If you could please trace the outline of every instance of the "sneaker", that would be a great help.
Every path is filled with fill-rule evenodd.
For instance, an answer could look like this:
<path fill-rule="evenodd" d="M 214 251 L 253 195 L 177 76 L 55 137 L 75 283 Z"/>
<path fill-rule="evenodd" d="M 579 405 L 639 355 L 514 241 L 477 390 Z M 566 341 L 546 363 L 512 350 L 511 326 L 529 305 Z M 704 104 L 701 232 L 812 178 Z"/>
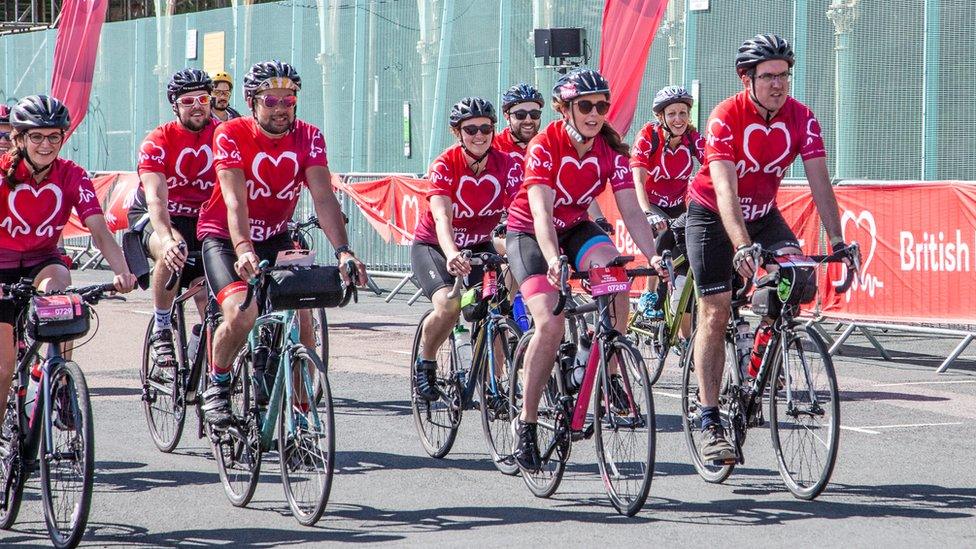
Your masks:
<path fill-rule="evenodd" d="M 724 462 L 736 459 L 733 447 L 727 440 L 725 436 L 724 429 L 719 425 L 713 425 L 702 431 L 702 441 L 700 451 L 701 458 L 705 462 Z"/>
<path fill-rule="evenodd" d="M 487 396 L 487 403 L 488 409 L 492 411 L 495 419 L 501 421 L 509 421 L 510 419 L 508 400 L 507 398 L 497 394 Z"/>
<path fill-rule="evenodd" d="M 529 472 L 536 472 L 540 470 L 542 466 L 542 461 L 539 450 L 537 440 L 537 423 L 526 423 L 517 418 L 513 423 L 513 427 L 518 442 L 514 455 L 519 467 Z"/>
<path fill-rule="evenodd" d="M 418 360 L 416 368 L 415 379 L 416 390 L 417 396 L 423 400 L 430 402 L 438 400 L 440 393 L 437 387 L 437 363 L 434 361 Z"/>
<path fill-rule="evenodd" d="M 164 368 L 172 368 L 176 366 L 177 362 L 173 340 L 173 335 L 171 329 L 163 329 L 153 333 L 150 337 L 149 341 L 154 355 L 154 363 L 158 366 Z"/>
<path fill-rule="evenodd" d="M 610 397 L 611 407 L 614 412 L 620 414 L 629 414 L 630 410 L 630 404 L 626 389 L 623 384 L 622 377 L 618 374 L 612 374 L 610 380 Z"/>
<path fill-rule="evenodd" d="M 219 429 L 225 428 L 232 423 L 233 417 L 229 401 L 230 393 L 230 388 L 229 384 L 218 384 L 216 383 L 212 385 L 203 393 L 204 403 L 201 408 L 204 412 L 206 421 L 214 428 Z"/>
<path fill-rule="evenodd" d="M 638 309 L 644 317 L 650 320 L 659 320 L 664 318 L 663 310 L 657 307 L 660 298 L 656 292 L 646 291 L 640 295 L 638 302 Z"/>

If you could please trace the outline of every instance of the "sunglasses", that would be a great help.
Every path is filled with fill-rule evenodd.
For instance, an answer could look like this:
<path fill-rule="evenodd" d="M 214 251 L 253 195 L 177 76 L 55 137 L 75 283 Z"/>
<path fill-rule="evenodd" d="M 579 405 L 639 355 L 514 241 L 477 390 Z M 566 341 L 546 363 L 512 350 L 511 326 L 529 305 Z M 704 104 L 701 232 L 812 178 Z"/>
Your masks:
<path fill-rule="evenodd" d="M 479 132 L 484 135 L 491 135 L 494 131 L 494 126 L 491 124 L 483 124 L 479 126 L 475 125 L 470 125 L 461 127 L 461 130 L 470 136 L 476 136 Z"/>
<path fill-rule="evenodd" d="M 10 139 L 11 133 L 12 132 L 0 132 L 0 139 Z"/>
<path fill-rule="evenodd" d="M 187 107 L 191 107 L 198 103 L 202 106 L 210 104 L 211 100 L 211 96 L 209 95 L 189 96 L 185 95 L 178 98 L 177 101 L 180 105 Z"/>
<path fill-rule="evenodd" d="M 541 119 L 542 111 L 537 109 L 535 110 L 525 110 L 511 111 L 510 115 L 516 119 L 520 121 L 524 120 L 528 117 L 531 117 L 532 120 L 537 120 Z"/>
<path fill-rule="evenodd" d="M 610 102 L 606 101 L 593 102 L 588 100 L 579 100 L 577 103 L 579 110 L 582 114 L 587 115 L 595 108 L 599 115 L 606 115 L 610 107 Z"/>
<path fill-rule="evenodd" d="M 25 136 L 34 144 L 40 145 L 45 139 L 52 145 L 56 145 L 62 142 L 64 137 L 64 133 L 57 133 L 48 135 L 44 135 L 39 133 L 29 133 Z"/>
<path fill-rule="evenodd" d="M 297 103 L 297 96 L 291 95 L 290 96 L 278 97 L 270 95 L 265 95 L 263 96 L 256 96 L 255 99 L 262 103 L 267 108 L 274 108 L 280 106 L 287 108 L 294 107 Z"/>

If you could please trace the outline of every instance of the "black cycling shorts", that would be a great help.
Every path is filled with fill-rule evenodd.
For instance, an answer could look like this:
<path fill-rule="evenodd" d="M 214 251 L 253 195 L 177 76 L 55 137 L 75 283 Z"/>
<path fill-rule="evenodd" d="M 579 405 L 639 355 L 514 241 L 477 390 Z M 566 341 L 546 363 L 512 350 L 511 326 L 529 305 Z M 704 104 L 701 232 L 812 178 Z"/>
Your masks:
<path fill-rule="evenodd" d="M 733 287 L 733 261 L 734 251 L 718 213 L 712 212 L 693 200 L 689 206 L 687 217 L 686 242 L 690 262 L 699 294 L 703 296 L 731 291 Z M 746 223 L 748 233 L 753 242 L 758 242 L 765 250 L 776 250 L 788 247 L 800 247 L 797 238 L 778 210 L 774 208 L 768 214 L 757 220 Z"/>
<path fill-rule="evenodd" d="M 237 257 L 231 240 L 211 237 L 207 237 L 203 240 L 202 247 L 203 266 L 208 287 L 218 302 L 222 302 L 226 296 L 246 288 L 241 288 L 244 283 L 238 276 L 234 268 Z M 274 263 L 280 251 L 294 249 L 295 245 L 287 233 L 281 233 L 267 240 L 254 243 L 255 252 L 260 260 L 267 260 Z"/>
<path fill-rule="evenodd" d="M 446 287 L 451 287 L 455 282 L 455 276 L 448 271 L 446 257 L 440 245 L 421 242 L 414 242 L 411 248 L 411 262 L 412 270 L 425 296 L 430 299 L 437 290 Z M 482 265 L 473 266 L 464 286 L 466 288 L 473 286 L 482 282 L 484 270 Z M 463 248 L 461 250 L 470 250 L 473 254 L 488 253 L 498 253 L 490 241 Z"/>
<path fill-rule="evenodd" d="M 511 231 L 506 236 L 506 248 L 511 272 L 520 286 L 529 278 L 540 275 L 545 276 L 548 270 L 548 263 L 544 257 L 534 234 Z M 586 220 L 557 235 L 560 251 L 567 256 L 575 269 L 584 270 L 589 268 L 586 258 L 593 251 L 604 246 L 615 248 L 609 236 L 593 221 Z M 547 287 L 540 281 L 540 287 L 522 288 L 524 298 L 550 290 L 551 284 Z"/>
<path fill-rule="evenodd" d="M 202 252 L 202 246 L 197 237 L 197 229 L 198 217 L 176 216 L 170 215 L 171 227 L 180 233 L 187 245 L 187 253 Z M 130 229 L 148 213 L 143 190 L 140 186 L 136 193 L 134 201 L 127 215 Z M 202 263 L 199 259 L 185 267 L 181 280 L 186 283 L 204 275 Z M 152 257 L 149 248 L 149 239 L 155 231 L 151 221 L 143 228 L 141 241 L 147 257 Z"/>
<path fill-rule="evenodd" d="M 38 263 L 31 266 L 6 269 L 0 269 L 0 283 L 5 284 L 15 284 L 26 278 L 33 281 L 44 268 L 50 265 L 61 264 L 67 267 L 59 254 L 43 259 Z M 10 324 L 14 324 L 18 313 L 14 303 L 8 300 L 0 300 L 0 323 Z"/>

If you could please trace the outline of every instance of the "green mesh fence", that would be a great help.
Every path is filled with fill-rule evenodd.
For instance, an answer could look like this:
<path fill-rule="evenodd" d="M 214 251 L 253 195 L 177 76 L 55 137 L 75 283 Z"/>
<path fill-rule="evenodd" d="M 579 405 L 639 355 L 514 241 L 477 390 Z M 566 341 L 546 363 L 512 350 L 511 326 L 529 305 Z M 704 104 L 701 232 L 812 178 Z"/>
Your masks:
<path fill-rule="evenodd" d="M 88 117 L 68 145 L 67 155 L 92 170 L 132 170 L 136 146 L 151 128 L 173 116 L 162 91 L 169 74 L 185 66 L 202 66 L 206 33 L 224 32 L 224 68 L 239 79 L 251 63 L 268 58 L 288 59 L 297 66 L 305 80 L 298 115 L 324 128 L 334 172 L 424 172 L 428 158 L 452 142 L 445 123 L 450 105 L 463 95 L 484 95 L 497 101 L 501 89 L 521 80 L 537 84 L 547 95 L 556 74 L 533 59 L 532 29 L 550 27 L 584 27 L 592 53 L 591 66 L 597 63 L 603 2 L 596 0 L 385 0 L 302 0 L 105 24 Z M 822 123 L 834 177 L 900 180 L 937 179 L 976 180 L 976 165 L 967 159 L 976 146 L 976 4 L 968 0 L 922 0 L 892 3 L 873 0 L 712 0 L 710 11 L 687 13 L 686 0 L 672 0 L 650 52 L 642 93 L 630 137 L 650 118 L 653 91 L 668 84 L 700 85 L 700 125 L 717 102 L 741 88 L 731 64 L 740 41 L 758 32 L 778 32 L 794 42 L 799 59 L 794 71 L 793 95 L 810 105 Z M 0 37 L 0 96 L 7 99 L 48 90 L 56 33 L 48 31 Z M 198 33 L 197 59 L 186 59 L 187 33 Z M 449 46 L 441 57 L 441 29 L 447 29 Z M 233 106 L 244 111 L 243 100 L 236 94 Z M 411 115 L 405 132 L 404 104 Z M 410 155 L 404 155 L 408 132 Z"/>

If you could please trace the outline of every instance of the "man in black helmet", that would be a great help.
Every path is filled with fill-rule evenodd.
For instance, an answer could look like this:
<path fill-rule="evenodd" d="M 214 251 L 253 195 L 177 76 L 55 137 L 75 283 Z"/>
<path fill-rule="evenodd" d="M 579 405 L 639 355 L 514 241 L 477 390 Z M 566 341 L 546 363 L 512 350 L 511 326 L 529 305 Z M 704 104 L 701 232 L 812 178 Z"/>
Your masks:
<path fill-rule="evenodd" d="M 698 324 L 693 351 L 700 390 L 701 412 L 701 457 L 706 463 L 725 464 L 736 462 L 735 451 L 726 439 L 717 405 L 725 357 L 724 336 L 730 314 L 734 274 L 748 279 L 756 272 L 754 243 L 777 253 L 800 253 L 799 243 L 777 208 L 776 194 L 784 175 L 797 156 L 801 156 L 814 199 L 835 252 L 844 248 L 837 203 L 831 187 L 819 122 L 809 108 L 790 96 L 790 84 L 794 55 L 788 42 L 775 34 L 757 35 L 743 43 L 736 58 L 736 68 L 744 90 L 717 105 L 708 120 L 704 164 L 691 185 L 686 234 L 688 253 L 700 297 Z M 755 344 L 763 347 L 770 331 L 761 325 Z"/>

